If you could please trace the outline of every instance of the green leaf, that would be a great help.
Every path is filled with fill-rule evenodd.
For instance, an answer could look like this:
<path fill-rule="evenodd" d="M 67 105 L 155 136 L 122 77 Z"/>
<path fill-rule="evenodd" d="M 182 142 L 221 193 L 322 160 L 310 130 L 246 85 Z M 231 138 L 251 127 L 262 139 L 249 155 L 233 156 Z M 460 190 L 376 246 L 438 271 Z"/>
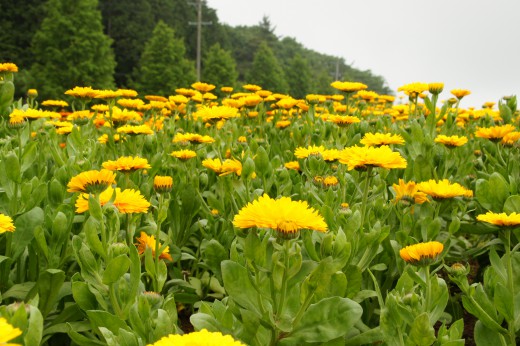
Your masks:
<path fill-rule="evenodd" d="M 496 212 L 502 212 L 505 202 L 509 196 L 509 186 L 507 182 L 501 174 L 497 172 L 493 172 L 487 181 L 482 179 L 476 181 L 475 196 L 478 202 L 486 209 Z"/>
<path fill-rule="evenodd" d="M 409 334 L 410 339 L 414 345 L 425 346 L 429 346 L 436 340 L 434 328 L 430 324 L 430 319 L 426 311 L 415 318 L 411 330 Z"/>
<path fill-rule="evenodd" d="M 17 230 L 13 234 L 12 249 L 13 253 L 12 257 L 14 261 L 22 254 L 26 246 L 31 242 L 34 237 L 34 229 L 37 227 L 42 225 L 44 221 L 44 213 L 42 209 L 38 207 L 36 207 L 23 214 L 17 218 L 14 224 Z"/>
<path fill-rule="evenodd" d="M 105 250 L 101 241 L 98 236 L 100 228 L 100 223 L 93 217 L 89 217 L 84 224 L 83 229 L 85 233 L 85 239 L 89 248 L 93 250 L 96 253 L 106 258 L 106 248 Z"/>
<path fill-rule="evenodd" d="M 510 214 L 514 212 L 516 213 L 520 213 L 520 195 L 512 195 L 507 198 L 504 204 L 503 210 L 505 213 Z"/>
<path fill-rule="evenodd" d="M 503 338 L 500 333 L 487 327 L 486 327 L 480 320 L 476 322 L 474 330 L 474 335 L 475 341 L 477 345 L 502 345 Z"/>
<path fill-rule="evenodd" d="M 47 316 L 51 312 L 55 305 L 59 296 L 60 290 L 65 280 L 65 273 L 61 270 L 53 269 L 49 269 L 44 272 L 40 274 L 38 281 L 39 306 L 41 313 L 42 311 L 43 316 Z"/>
<path fill-rule="evenodd" d="M 29 316 L 27 332 L 24 337 L 24 341 L 25 345 L 39 345 L 42 339 L 43 329 L 43 317 L 40 311 L 36 307 L 29 305 L 30 312 Z"/>
<path fill-rule="evenodd" d="M 73 281 L 72 284 L 72 292 L 74 300 L 79 306 L 83 310 L 87 311 L 88 310 L 95 310 L 97 306 L 95 296 L 90 291 L 88 287 L 87 283 L 80 281 Z"/>
<path fill-rule="evenodd" d="M 229 259 L 229 255 L 228 250 L 225 249 L 223 245 L 218 242 L 218 240 L 212 239 L 207 244 L 203 252 L 204 257 L 204 261 L 208 266 L 215 274 L 220 280 L 222 278 L 221 267 L 221 263 L 225 260 Z M 254 235 L 254 232 L 249 233 Z"/>
<path fill-rule="evenodd" d="M 104 327 L 111 331 L 112 333 L 117 334 L 120 329 L 124 329 L 130 331 L 130 330 L 126 323 L 118 317 L 109 313 L 105 311 L 99 310 L 92 310 L 88 311 L 85 311 L 93 327 L 97 328 Z"/>
<path fill-rule="evenodd" d="M 108 264 L 103 274 L 102 281 L 105 284 L 111 284 L 115 282 L 127 272 L 130 266 L 131 262 L 127 255 L 119 255 L 111 260 Z"/>
<path fill-rule="evenodd" d="M 290 333 L 288 338 L 281 340 L 280 345 L 295 343 L 304 344 L 302 343 L 326 342 L 337 338 L 347 334 L 357 321 L 361 318 L 362 312 L 361 306 L 357 303 L 347 298 L 333 297 L 321 299 L 318 303 L 310 305 L 303 315 L 302 319 L 292 332 Z"/>
<path fill-rule="evenodd" d="M 500 313 L 505 317 L 507 321 L 513 321 L 514 317 L 514 308 L 513 293 L 508 290 L 503 284 L 499 282 L 495 287 L 494 296 L 494 302 L 497 309 L 499 313 Z"/>
<path fill-rule="evenodd" d="M 239 305 L 249 310 L 254 312 L 259 316 L 261 316 L 258 306 L 257 292 L 249 278 L 249 274 L 246 268 L 236 262 L 229 260 L 222 262 L 222 274 L 224 283 L 224 287 L 230 298 L 234 300 Z"/>

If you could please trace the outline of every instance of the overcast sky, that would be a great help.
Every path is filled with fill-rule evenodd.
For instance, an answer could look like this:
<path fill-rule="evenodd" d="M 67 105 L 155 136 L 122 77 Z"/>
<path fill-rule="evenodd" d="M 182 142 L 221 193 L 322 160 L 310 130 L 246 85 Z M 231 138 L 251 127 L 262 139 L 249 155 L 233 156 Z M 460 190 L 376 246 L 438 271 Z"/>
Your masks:
<path fill-rule="evenodd" d="M 268 16 L 275 29 L 275 35 L 292 37 L 308 48 L 323 53 L 344 58 L 346 62 L 360 69 L 369 69 L 385 78 L 390 88 L 396 91 L 399 86 L 413 82 L 445 82 L 445 90 L 440 97 L 450 98 L 449 90 L 456 88 L 469 89 L 473 93 L 464 100 L 462 106 L 474 106 L 479 108 L 486 101 L 498 101 L 502 96 L 515 94 L 520 98 L 520 0 L 306 0 L 207 0 L 208 6 L 216 10 L 221 22 L 231 25 L 253 25 L 259 23 L 264 15 Z"/>

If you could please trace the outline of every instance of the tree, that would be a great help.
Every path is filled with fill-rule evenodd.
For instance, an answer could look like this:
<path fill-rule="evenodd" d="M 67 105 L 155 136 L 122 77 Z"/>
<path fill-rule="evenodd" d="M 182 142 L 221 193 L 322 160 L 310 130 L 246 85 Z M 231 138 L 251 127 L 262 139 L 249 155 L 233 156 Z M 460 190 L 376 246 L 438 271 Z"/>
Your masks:
<path fill-rule="evenodd" d="M 187 87 L 195 81 L 195 72 L 193 63 L 185 58 L 185 47 L 183 41 L 175 38 L 174 30 L 162 21 L 159 21 L 154 30 L 152 36 L 145 45 L 143 53 L 140 62 L 140 66 L 136 73 L 136 85 L 139 90 L 148 94 L 153 94 L 168 95 L 173 93 L 176 88 L 183 87 Z"/>
<path fill-rule="evenodd" d="M 309 93 L 314 91 L 313 83 L 312 72 L 307 61 L 301 55 L 297 54 L 290 60 L 285 72 L 287 81 L 289 86 L 290 95 L 296 98 L 303 98 Z"/>
<path fill-rule="evenodd" d="M 115 80 L 117 85 L 121 87 L 127 87 L 130 83 L 129 79 L 133 71 L 138 64 L 146 42 L 151 35 L 156 22 L 155 22 L 151 6 L 148 0 L 100 0 L 100 7 L 103 18 L 103 22 L 107 35 L 113 39 L 113 47 L 117 64 L 115 71 Z"/>
<path fill-rule="evenodd" d="M 115 87 L 113 77 L 115 65 L 114 56 L 110 46 L 111 40 L 104 34 L 97 0 L 49 0 L 46 6 L 46 15 L 39 30 L 35 34 L 32 44 L 34 63 L 31 69 L 31 74 L 42 98 L 55 98 L 66 90 L 78 86 L 89 86 L 106 89 Z"/>
<path fill-rule="evenodd" d="M 264 42 L 262 42 L 254 56 L 253 63 L 248 75 L 247 82 L 262 86 L 264 89 L 276 92 L 285 93 L 288 91 L 288 87 L 283 70 L 270 47 Z"/>
<path fill-rule="evenodd" d="M 209 49 L 203 62 L 203 72 L 202 76 L 204 81 L 219 86 L 234 86 L 236 82 L 238 75 L 236 71 L 236 63 L 232 57 L 230 52 L 225 50 L 220 47 L 220 44 L 217 43 Z"/>

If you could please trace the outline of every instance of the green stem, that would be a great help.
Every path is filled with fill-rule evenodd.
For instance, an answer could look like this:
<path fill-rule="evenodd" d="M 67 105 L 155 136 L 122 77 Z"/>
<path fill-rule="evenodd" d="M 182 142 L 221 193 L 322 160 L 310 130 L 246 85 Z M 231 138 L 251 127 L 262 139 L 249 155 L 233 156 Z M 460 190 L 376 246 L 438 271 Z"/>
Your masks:
<path fill-rule="evenodd" d="M 361 227 L 362 231 L 364 229 L 364 225 L 366 213 L 368 196 L 369 187 L 370 187 L 371 176 L 373 168 L 372 166 L 369 166 L 367 170 L 367 176 L 365 181 L 364 192 L 363 190 L 362 204 L 361 223 Z"/>
<path fill-rule="evenodd" d="M 276 312 L 276 316 L 278 319 L 282 317 L 281 316 L 283 312 L 284 307 L 287 288 L 287 284 L 288 278 L 287 276 L 289 267 L 289 256 L 291 245 L 291 241 L 289 240 L 285 240 L 284 243 L 284 270 L 282 278 L 282 284 L 280 297 L 278 303 L 278 309 Z"/>
<path fill-rule="evenodd" d="M 511 255 L 512 255 L 511 250 L 511 230 L 504 230 L 506 242 L 505 246 L 506 256 L 506 260 L 508 276 L 507 279 L 508 288 L 513 298 L 515 297 L 513 277 L 513 273 Z M 514 319 L 508 321 L 508 328 L 511 345 L 516 345 L 516 339 L 515 324 Z M 513 310 L 513 316 L 515 316 L 515 310 L 514 312 L 515 306 L 514 301 L 508 303 L 510 303 Z"/>
<path fill-rule="evenodd" d="M 154 285 L 154 291 L 158 293 L 160 291 L 158 279 L 160 255 L 160 241 L 161 225 L 161 221 L 158 217 L 157 226 L 157 228 L 155 236 L 156 240 L 155 243 L 154 255 L 155 259 L 155 274 L 153 283 Z M 159 199 L 158 212 L 160 213 L 161 210 L 164 202 L 164 197 L 162 193 L 161 192 Z"/>
<path fill-rule="evenodd" d="M 125 319 L 126 319 L 122 310 L 117 299 L 114 288 L 114 284 L 110 284 L 109 287 L 109 298 L 115 313 L 116 313 L 116 315 L 124 320 Z"/>
<path fill-rule="evenodd" d="M 105 223 L 103 219 L 105 218 L 102 215 L 102 220 L 100 220 L 100 232 L 102 244 L 104 252 L 105 261 L 107 259 L 108 253 L 107 236 L 105 224 Z M 101 206 L 100 201 L 100 195 L 99 193 L 95 195 L 94 196 L 94 197 L 97 203 Z"/>
<path fill-rule="evenodd" d="M 426 288 L 425 286 L 426 291 L 425 304 L 425 308 L 424 310 L 429 313 L 430 312 L 431 298 L 431 285 L 430 266 L 428 265 L 424 267 L 425 274 L 425 278 Z"/>
<path fill-rule="evenodd" d="M 308 294 L 304 302 L 300 308 L 292 324 L 293 329 L 298 326 L 299 323 L 305 312 L 308 308 L 314 296 L 315 290 L 314 290 Z"/>

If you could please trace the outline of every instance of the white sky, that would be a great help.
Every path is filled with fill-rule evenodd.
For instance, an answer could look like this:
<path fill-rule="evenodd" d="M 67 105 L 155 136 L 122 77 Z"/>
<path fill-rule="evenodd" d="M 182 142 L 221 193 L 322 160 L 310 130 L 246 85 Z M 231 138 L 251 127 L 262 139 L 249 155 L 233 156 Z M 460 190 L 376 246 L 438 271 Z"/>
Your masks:
<path fill-rule="evenodd" d="M 266 14 L 275 28 L 275 35 L 292 37 L 309 49 L 335 56 L 343 57 L 348 64 L 360 69 L 370 69 L 374 73 L 383 76 L 394 91 L 401 85 L 414 82 L 445 82 L 445 88 L 440 98 L 450 98 L 449 90 L 457 88 L 472 90 L 472 94 L 462 101 L 462 106 L 474 106 L 479 108 L 486 101 L 498 101 L 502 96 L 516 94 L 520 99 L 520 0 L 296 0 L 207 0 L 208 6 L 216 10 L 221 22 L 231 25 L 256 25 Z"/>

